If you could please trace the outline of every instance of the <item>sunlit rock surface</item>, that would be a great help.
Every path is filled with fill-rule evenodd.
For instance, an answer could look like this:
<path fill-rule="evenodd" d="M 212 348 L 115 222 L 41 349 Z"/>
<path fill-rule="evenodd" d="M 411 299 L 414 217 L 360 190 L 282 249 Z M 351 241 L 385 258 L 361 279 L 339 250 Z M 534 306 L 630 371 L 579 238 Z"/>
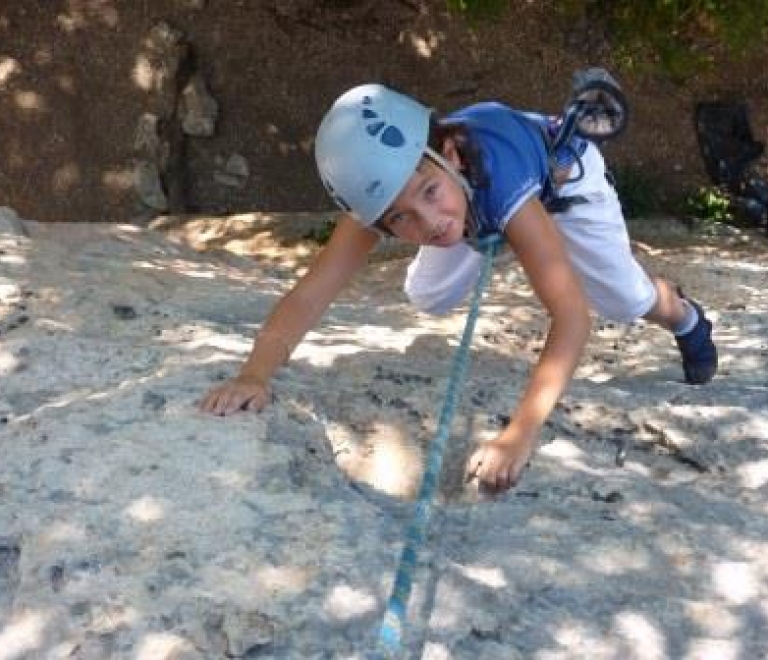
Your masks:
<path fill-rule="evenodd" d="M 242 231 L 217 236 L 216 246 L 240 250 L 199 253 L 161 233 L 130 226 L 27 224 L 28 237 L 6 230 L 0 242 L 0 660 L 52 658 L 158 660 L 234 658 L 361 658 L 371 646 L 389 593 L 426 452 L 437 422 L 465 310 L 436 320 L 419 315 L 407 305 L 400 288 L 407 260 L 377 258 L 301 345 L 274 383 L 275 401 L 264 413 L 215 418 L 196 412 L 195 403 L 209 387 L 235 372 L 269 308 L 306 264 L 312 246 L 269 244 Z M 514 261 L 502 255 L 478 325 L 471 367 L 456 415 L 428 543 L 420 551 L 406 639 L 407 657 L 432 659 L 742 659 L 768 656 L 768 260 L 764 246 L 749 253 L 728 246 L 641 250 L 642 258 L 710 308 L 722 357 L 721 375 L 708 387 L 685 386 L 673 343 L 666 332 L 639 324 L 629 328 L 599 324 L 574 382 L 543 432 L 541 448 L 515 491 L 488 502 L 464 478 L 463 463 L 474 442 L 493 435 L 513 406 L 544 338 L 545 320 Z M 202 247 L 218 226 L 211 220 L 197 238 Z"/>

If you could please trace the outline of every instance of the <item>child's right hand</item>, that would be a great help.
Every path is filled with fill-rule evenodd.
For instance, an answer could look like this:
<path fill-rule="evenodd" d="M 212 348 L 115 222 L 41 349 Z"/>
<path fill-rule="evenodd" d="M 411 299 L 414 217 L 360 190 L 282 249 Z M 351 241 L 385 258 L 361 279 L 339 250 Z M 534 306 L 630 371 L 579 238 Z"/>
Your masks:
<path fill-rule="evenodd" d="M 485 443 L 478 448 L 470 458 L 467 464 L 467 477 L 476 478 L 489 491 L 497 493 L 510 489 L 517 484 L 535 449 L 536 443 L 536 438 L 529 435 L 514 435 L 509 426 L 494 441 Z"/>
<path fill-rule="evenodd" d="M 201 411 L 221 416 L 229 415 L 242 410 L 250 410 L 259 411 L 270 401 L 271 393 L 268 385 L 264 383 L 262 379 L 252 376 L 242 375 L 231 379 L 209 391 L 203 399 L 199 402 L 198 407 Z"/>

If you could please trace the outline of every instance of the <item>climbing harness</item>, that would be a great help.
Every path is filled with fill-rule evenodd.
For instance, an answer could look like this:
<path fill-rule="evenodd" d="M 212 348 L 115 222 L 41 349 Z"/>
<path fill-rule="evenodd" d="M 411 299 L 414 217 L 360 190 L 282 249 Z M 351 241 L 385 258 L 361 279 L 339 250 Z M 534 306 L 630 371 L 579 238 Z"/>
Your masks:
<path fill-rule="evenodd" d="M 432 510 L 434 495 L 438 484 L 444 451 L 446 446 L 461 387 L 469 362 L 469 351 L 483 293 L 491 278 L 493 259 L 504 239 L 498 233 L 478 240 L 478 247 L 484 254 L 483 268 L 477 281 L 460 343 L 453 360 L 446 393 L 439 419 L 437 434 L 430 446 L 425 469 L 411 520 L 405 535 L 405 545 L 402 552 L 391 595 L 379 631 L 376 651 L 370 656 L 370 660 L 383 660 L 398 657 L 402 650 L 402 638 L 406 620 L 407 604 L 410 596 L 413 572 L 416 566 L 418 551 L 423 544 Z"/>

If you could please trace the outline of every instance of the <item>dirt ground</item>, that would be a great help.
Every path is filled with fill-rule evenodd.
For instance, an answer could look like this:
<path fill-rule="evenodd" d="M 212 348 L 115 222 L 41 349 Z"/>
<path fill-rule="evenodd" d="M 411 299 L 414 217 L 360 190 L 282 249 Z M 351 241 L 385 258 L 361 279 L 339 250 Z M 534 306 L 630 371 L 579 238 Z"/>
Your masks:
<path fill-rule="evenodd" d="M 114 0 L 6 0 L 0 7 L 0 135 L 0 200 L 25 217 L 43 221 L 88 222 L 144 222 L 153 214 L 140 204 L 132 188 L 137 126 L 142 113 L 153 111 L 153 89 L 140 86 L 148 33 L 162 21 L 181 32 L 194 57 L 188 66 L 202 74 L 220 108 L 214 136 L 180 138 L 173 149 L 177 162 L 171 183 L 180 190 L 177 212 L 227 214 L 260 211 L 326 211 L 330 205 L 317 179 L 311 151 L 314 132 L 323 112 L 340 93 L 355 84 L 378 80 L 397 86 L 443 111 L 479 99 L 497 98 L 522 108 L 558 112 L 569 92 L 571 72 L 587 65 L 603 65 L 619 76 L 632 106 L 631 130 L 607 151 L 613 166 L 629 166 L 653 178 L 654 185 L 675 196 L 705 180 L 693 130 L 693 106 L 697 100 L 742 98 L 748 102 L 757 139 L 768 140 L 768 72 L 765 49 L 746 61 L 735 61 L 715 53 L 716 67 L 683 80 L 622 68 L 609 39 L 595 24 L 560 20 L 550 1 L 510 3 L 510 10 L 498 19 L 473 24 L 447 11 L 444 0 L 400 0 L 390 3 L 299 0 L 218 3 L 193 0 L 118 2 Z M 221 184 L 221 163 L 236 153 L 246 159 L 251 172 L 244 187 Z"/>

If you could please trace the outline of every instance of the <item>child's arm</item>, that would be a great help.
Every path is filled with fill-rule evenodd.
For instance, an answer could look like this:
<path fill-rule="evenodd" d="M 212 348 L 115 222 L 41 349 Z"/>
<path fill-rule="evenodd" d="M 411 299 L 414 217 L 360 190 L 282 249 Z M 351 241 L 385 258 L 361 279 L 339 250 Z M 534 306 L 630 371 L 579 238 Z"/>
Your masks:
<path fill-rule="evenodd" d="M 282 364 L 287 361 L 294 348 L 321 317 L 329 305 L 363 265 L 378 240 L 378 234 L 359 225 L 352 217 L 344 215 L 340 220 L 329 241 L 294 287 L 278 302 L 263 325 L 254 343 L 252 350 L 237 376 L 210 391 L 198 405 L 202 411 L 220 415 L 227 415 L 243 409 L 260 409 L 269 401 L 269 380 Z"/>
<path fill-rule="evenodd" d="M 475 475 L 486 485 L 498 489 L 510 488 L 516 482 L 534 450 L 540 429 L 567 385 L 577 365 L 590 331 L 590 319 L 586 299 L 579 281 L 571 265 L 559 230 L 538 199 L 533 198 L 527 201 L 507 225 L 506 235 L 509 243 L 520 262 L 534 291 L 550 315 L 551 321 L 545 344 L 527 385 L 508 426 L 491 442 L 478 449 L 471 458 L 468 467 L 470 474 Z"/>

